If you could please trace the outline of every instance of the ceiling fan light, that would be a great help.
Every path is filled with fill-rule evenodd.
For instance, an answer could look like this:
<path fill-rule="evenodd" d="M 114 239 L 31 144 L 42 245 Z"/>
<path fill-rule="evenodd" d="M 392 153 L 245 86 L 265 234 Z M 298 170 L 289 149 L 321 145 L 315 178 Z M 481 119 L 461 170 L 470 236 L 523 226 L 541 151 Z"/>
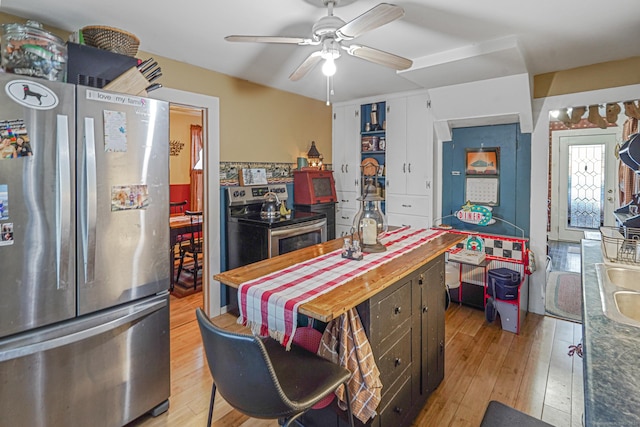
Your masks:
<path fill-rule="evenodd" d="M 326 58 L 324 63 L 322 67 L 322 71 L 324 75 L 329 77 L 334 75 L 336 71 L 336 66 L 333 57 L 329 57 L 327 58 Z"/>

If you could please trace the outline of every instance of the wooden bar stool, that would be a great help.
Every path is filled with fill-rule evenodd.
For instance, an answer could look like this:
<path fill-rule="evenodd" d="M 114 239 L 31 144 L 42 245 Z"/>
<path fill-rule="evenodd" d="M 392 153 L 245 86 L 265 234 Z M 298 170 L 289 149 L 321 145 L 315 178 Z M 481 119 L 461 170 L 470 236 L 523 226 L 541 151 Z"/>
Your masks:
<path fill-rule="evenodd" d="M 192 274 L 193 280 L 193 289 L 197 290 L 198 277 L 199 273 L 203 266 L 199 258 L 203 252 L 202 232 L 203 218 L 201 211 L 185 211 L 185 215 L 189 216 L 190 220 L 189 226 L 187 230 L 188 239 L 180 244 L 179 249 L 179 264 L 177 274 L 175 280 L 177 284 L 183 270 Z M 193 262 L 193 267 L 186 267 L 184 263 L 185 258 L 191 258 Z"/>
<path fill-rule="evenodd" d="M 175 241 L 170 249 L 170 255 L 172 258 L 175 266 L 175 262 L 180 260 L 180 256 L 178 248 L 184 242 L 189 240 L 189 235 L 185 233 L 176 236 Z M 170 201 L 170 217 L 184 215 L 186 205 L 188 204 L 187 199 L 182 201 Z M 170 291 L 173 291 L 175 283 L 177 279 L 172 275 L 170 287 Z M 171 272 L 174 271 L 172 266 Z"/>

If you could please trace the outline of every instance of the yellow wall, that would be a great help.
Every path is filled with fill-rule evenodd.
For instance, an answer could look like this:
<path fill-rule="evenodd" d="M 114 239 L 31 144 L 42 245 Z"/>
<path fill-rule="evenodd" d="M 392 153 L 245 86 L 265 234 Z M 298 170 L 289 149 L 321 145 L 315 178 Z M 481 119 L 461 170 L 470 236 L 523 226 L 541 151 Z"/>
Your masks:
<path fill-rule="evenodd" d="M 177 156 L 170 156 L 170 184 L 190 184 L 190 165 L 191 135 L 191 125 L 202 125 L 202 120 L 200 114 L 187 113 L 171 109 L 170 112 L 170 141 L 178 141 L 183 144 L 182 148 Z M 194 111 L 199 113 L 199 109 Z"/>
<path fill-rule="evenodd" d="M 165 87 L 217 97 L 220 101 L 220 161 L 262 162 L 284 162 L 295 163 L 297 157 L 308 150 L 313 140 L 327 163 L 331 162 L 332 123 L 330 106 L 326 106 L 324 102 L 255 84 L 239 79 L 159 56 L 139 51 L 137 57 L 143 59 L 153 56 L 161 67 L 163 75 L 157 82 L 162 83 Z M 0 23 L 24 23 L 26 19 L 0 13 Z M 54 33 L 66 40 L 69 33 L 44 25 L 45 29 Z"/>
<path fill-rule="evenodd" d="M 640 83 L 640 57 L 633 57 L 627 59 L 596 64 L 572 69 L 542 74 L 534 76 L 534 98 L 538 98 L 587 91 L 630 85 Z"/>
<path fill-rule="evenodd" d="M 218 97 L 220 101 L 220 161 L 273 162 L 295 162 L 300 153 L 308 151 L 312 139 L 328 163 L 331 159 L 332 125 L 332 110 L 323 102 L 266 87 L 183 63 L 153 55 L 162 67 L 163 76 L 160 80 L 164 86 Z M 137 55 L 144 58 L 149 55 Z"/>

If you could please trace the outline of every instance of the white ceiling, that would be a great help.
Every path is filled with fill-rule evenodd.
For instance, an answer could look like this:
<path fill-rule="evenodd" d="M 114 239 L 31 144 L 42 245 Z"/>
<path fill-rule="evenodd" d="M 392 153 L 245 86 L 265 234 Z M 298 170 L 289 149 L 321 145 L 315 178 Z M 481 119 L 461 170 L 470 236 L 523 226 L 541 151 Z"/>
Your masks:
<path fill-rule="evenodd" d="M 402 73 L 344 54 L 336 62 L 338 70 L 334 78 L 335 102 L 389 93 L 434 87 L 527 72 L 533 75 L 640 55 L 640 0 L 609 0 L 605 2 L 569 0 L 414 0 L 394 2 L 405 9 L 405 17 L 360 36 L 355 42 L 406 57 L 414 61 L 414 67 Z M 230 34 L 310 37 L 312 24 L 327 13 L 321 0 L 146 0 L 0 0 L 0 11 L 31 19 L 69 31 L 75 31 L 87 25 L 106 25 L 121 28 L 137 35 L 141 41 L 140 50 L 191 64 L 286 91 L 321 100 L 326 98 L 325 78 L 318 66 L 297 83 L 287 78 L 316 47 L 278 44 L 229 43 L 223 37 Z M 347 0 L 343 6 L 338 5 L 333 13 L 347 22 L 378 4 L 377 0 Z"/>

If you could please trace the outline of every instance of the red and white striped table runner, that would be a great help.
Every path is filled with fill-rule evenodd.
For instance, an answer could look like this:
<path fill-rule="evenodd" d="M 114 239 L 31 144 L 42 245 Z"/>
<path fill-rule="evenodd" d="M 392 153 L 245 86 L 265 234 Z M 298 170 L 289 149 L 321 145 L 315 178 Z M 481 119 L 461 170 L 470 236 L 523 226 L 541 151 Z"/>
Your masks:
<path fill-rule="evenodd" d="M 249 281 L 240 285 L 238 291 L 240 315 L 238 322 L 251 328 L 254 334 L 262 336 L 271 336 L 289 349 L 297 324 L 298 307 L 316 297 L 326 293 L 337 287 L 430 241 L 447 231 L 436 229 L 416 229 L 404 227 L 386 233 L 380 240 L 388 249 L 381 253 L 365 253 L 363 261 L 356 261 L 342 258 L 341 249 Z"/>

